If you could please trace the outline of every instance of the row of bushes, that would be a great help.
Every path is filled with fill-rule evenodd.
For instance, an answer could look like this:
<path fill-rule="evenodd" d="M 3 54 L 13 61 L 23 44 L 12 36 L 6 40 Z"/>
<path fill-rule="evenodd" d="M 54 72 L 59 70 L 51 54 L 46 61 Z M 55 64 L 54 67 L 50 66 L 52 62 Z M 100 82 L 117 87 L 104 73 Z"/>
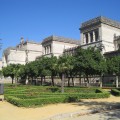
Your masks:
<path fill-rule="evenodd" d="M 34 92 L 36 93 L 39 92 L 37 93 L 43 92 L 58 93 L 62 92 L 61 91 L 61 88 L 59 87 L 35 87 L 29 86 L 28 88 L 22 87 L 20 87 L 12 89 L 9 88 L 5 89 L 5 94 L 17 94 L 15 93 L 19 94 L 24 93 L 22 94 Z M 71 88 L 67 87 L 65 88 L 65 92 L 70 93 L 91 93 L 95 92 L 96 89 L 94 88 L 84 88 L 74 87 L 76 88 L 70 87 Z"/>
<path fill-rule="evenodd" d="M 6 100 L 11 103 L 17 106 L 22 107 L 29 107 L 38 106 L 42 106 L 46 104 L 61 103 L 65 102 L 65 97 L 56 97 L 42 98 L 27 99 L 22 99 L 12 96 L 9 96 L 5 97 Z"/>
<path fill-rule="evenodd" d="M 5 96 L 12 96 L 22 99 L 26 99 L 41 98 L 45 98 L 54 97 L 58 97 L 59 96 L 60 97 L 67 96 L 65 97 L 70 96 L 76 97 L 76 95 L 79 99 L 83 99 L 96 98 L 104 98 L 109 97 L 109 93 L 105 92 L 103 93 L 70 93 L 72 94 L 66 93 L 62 94 L 60 93 L 50 94 L 52 93 L 46 93 L 42 94 L 44 93 L 36 95 L 34 94 L 35 95 L 21 94 L 8 94 L 10 95 L 6 94 Z"/>
<path fill-rule="evenodd" d="M 47 94 L 39 96 L 34 97 L 36 96 L 17 95 L 13 96 L 9 95 L 5 95 L 5 99 L 9 102 L 15 105 L 20 106 L 26 107 L 39 106 L 47 104 L 59 103 L 70 102 L 75 102 L 80 100 L 81 99 L 99 98 L 108 98 L 110 94 L 105 92 L 100 92 L 102 93 L 84 93 L 68 94 L 69 93 L 62 94 L 58 93 L 60 94 Z"/>
<path fill-rule="evenodd" d="M 116 96 L 120 96 L 120 90 L 118 89 L 111 89 L 111 93 Z"/>

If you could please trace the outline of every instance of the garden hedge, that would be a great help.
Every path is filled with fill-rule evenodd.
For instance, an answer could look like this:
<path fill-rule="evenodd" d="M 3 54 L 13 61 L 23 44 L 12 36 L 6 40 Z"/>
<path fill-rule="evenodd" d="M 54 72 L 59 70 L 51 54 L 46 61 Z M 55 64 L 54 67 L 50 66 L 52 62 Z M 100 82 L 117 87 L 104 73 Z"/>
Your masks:
<path fill-rule="evenodd" d="M 44 95 L 35 97 L 33 96 L 29 97 L 31 96 L 17 95 L 13 96 L 7 95 L 5 95 L 5 99 L 9 102 L 13 104 L 18 106 L 29 107 L 48 104 L 58 103 L 71 102 L 75 102 L 80 100 L 81 99 L 100 98 L 107 98 L 109 97 L 109 93 L 91 93 L 85 94 L 87 93 L 73 94 L 69 94 L 65 93 L 67 94 L 50 95 Z"/>
<path fill-rule="evenodd" d="M 120 96 L 120 90 L 118 89 L 111 89 L 111 93 L 116 96 Z"/>
<path fill-rule="evenodd" d="M 80 99 L 103 98 L 107 98 L 111 95 L 109 93 L 104 91 L 101 89 L 92 88 L 88 88 L 70 87 L 65 87 L 65 93 L 60 93 L 61 89 L 60 87 L 40 86 L 17 86 L 19 87 L 13 86 L 9 86 L 5 88 L 5 93 L 4 98 L 9 102 L 15 105 L 19 106 L 28 107 L 39 106 L 47 104 L 59 103 L 70 102 L 75 102 L 80 100 Z"/>

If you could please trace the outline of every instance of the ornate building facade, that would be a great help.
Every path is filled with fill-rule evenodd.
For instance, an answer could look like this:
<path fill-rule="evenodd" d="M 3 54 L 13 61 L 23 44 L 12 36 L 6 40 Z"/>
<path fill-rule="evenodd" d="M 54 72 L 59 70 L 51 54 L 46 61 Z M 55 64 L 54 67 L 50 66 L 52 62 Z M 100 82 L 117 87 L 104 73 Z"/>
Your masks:
<path fill-rule="evenodd" d="M 58 57 L 64 53 L 67 54 L 73 54 L 78 46 L 83 48 L 85 49 L 91 46 L 91 47 L 95 46 L 103 49 L 101 49 L 102 54 L 106 54 L 113 53 L 116 51 L 119 53 L 118 49 L 120 49 L 120 22 L 115 21 L 107 18 L 105 17 L 99 16 L 99 17 L 89 20 L 81 24 L 80 29 L 79 27 L 80 32 L 81 40 L 75 40 L 73 39 L 56 36 L 53 36 L 53 35 L 46 38 L 40 43 L 33 42 L 29 41 L 24 41 L 24 39 L 22 37 L 20 44 L 19 44 L 15 47 L 10 47 L 5 50 L 4 49 L 2 60 L 2 66 L 4 67 L 11 63 L 18 64 L 25 64 L 28 62 L 33 61 L 37 58 L 35 57 L 45 56 L 49 57 L 52 55 L 56 56 Z"/>
<path fill-rule="evenodd" d="M 22 37 L 21 40 L 20 44 L 19 44 L 15 47 L 10 47 L 4 50 L 2 58 L 2 67 L 5 67 L 10 64 L 25 64 L 29 62 L 33 61 L 38 57 L 42 56 L 51 57 L 49 56 L 53 55 L 57 57 L 63 54 L 63 51 L 67 48 L 75 47 L 76 46 L 80 45 L 80 41 L 75 40 L 67 38 L 55 36 L 51 36 L 46 38 L 41 42 L 43 43 L 38 43 L 30 41 L 24 41 L 24 40 Z"/>
<path fill-rule="evenodd" d="M 34 42 L 30 41 L 24 41 L 24 40 L 22 37 L 21 40 L 20 44 L 19 44 L 15 47 L 10 47 L 4 50 L 2 58 L 2 66 L 4 67 L 10 64 L 26 64 L 28 62 L 33 61 L 35 60 L 37 56 L 41 56 L 42 54 L 42 45 L 39 43 Z"/>
<path fill-rule="evenodd" d="M 119 36 L 120 34 L 120 22 L 115 21 L 107 18 L 105 17 L 99 16 L 101 17 L 98 17 L 83 23 L 82 24 L 80 28 L 81 38 L 81 45 L 84 49 L 85 48 L 89 46 L 98 46 L 98 48 L 101 44 L 104 48 L 102 51 L 103 55 L 106 52 L 113 51 L 115 50 L 114 41 L 114 36 Z"/>
<path fill-rule="evenodd" d="M 81 43 L 80 47 L 84 48 L 85 49 L 91 46 L 91 47 L 95 47 L 94 46 L 98 48 L 101 48 L 101 53 L 104 54 L 108 52 L 111 52 L 116 50 L 117 48 L 118 50 L 118 45 L 119 43 L 117 39 L 119 38 L 120 34 L 120 22 L 115 21 L 107 18 L 105 17 L 99 16 L 99 17 L 89 20 L 81 24 L 81 27 L 79 28 L 80 32 L 81 39 Z M 67 54 L 75 51 L 75 47 L 74 49 L 68 49 L 64 51 L 64 53 L 68 53 Z"/>
<path fill-rule="evenodd" d="M 70 48 L 76 47 L 80 45 L 80 41 L 71 39 L 69 38 L 62 37 L 56 36 L 52 36 L 45 38 L 42 42 L 43 51 L 43 55 L 46 56 L 51 57 L 49 56 L 53 55 L 57 57 L 58 57 L 63 54 L 64 50 Z"/>

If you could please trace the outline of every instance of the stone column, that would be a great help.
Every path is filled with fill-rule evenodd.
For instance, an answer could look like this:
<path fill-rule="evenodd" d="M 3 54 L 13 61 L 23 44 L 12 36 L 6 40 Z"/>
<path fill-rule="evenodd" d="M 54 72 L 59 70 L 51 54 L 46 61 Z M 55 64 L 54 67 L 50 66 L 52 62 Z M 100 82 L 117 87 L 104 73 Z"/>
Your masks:
<path fill-rule="evenodd" d="M 93 31 L 93 42 L 95 42 L 95 31 Z"/>
<path fill-rule="evenodd" d="M 50 44 L 49 46 L 49 54 L 50 52 Z"/>
<path fill-rule="evenodd" d="M 44 47 L 45 49 L 45 55 L 46 53 L 46 47 Z"/>
<path fill-rule="evenodd" d="M 51 52 L 51 44 L 50 46 L 50 54 Z"/>
<path fill-rule="evenodd" d="M 83 44 L 86 44 L 86 36 L 87 35 L 83 34 Z"/>
<path fill-rule="evenodd" d="M 116 76 L 116 88 L 118 88 L 118 76 Z"/>
<path fill-rule="evenodd" d="M 90 43 L 90 33 L 88 33 L 88 43 Z"/>
<path fill-rule="evenodd" d="M 98 32 L 98 41 L 103 40 L 102 35 L 102 29 L 103 28 L 99 27 Z"/>
<path fill-rule="evenodd" d="M 46 54 L 46 50 L 44 46 L 44 54 Z"/>
<path fill-rule="evenodd" d="M 50 50 L 49 46 L 48 45 L 48 55 Z"/>
<path fill-rule="evenodd" d="M 47 55 L 49 52 L 49 47 L 47 45 Z"/>
<path fill-rule="evenodd" d="M 51 52 L 53 55 L 54 51 L 54 46 L 52 41 L 51 46 Z"/>

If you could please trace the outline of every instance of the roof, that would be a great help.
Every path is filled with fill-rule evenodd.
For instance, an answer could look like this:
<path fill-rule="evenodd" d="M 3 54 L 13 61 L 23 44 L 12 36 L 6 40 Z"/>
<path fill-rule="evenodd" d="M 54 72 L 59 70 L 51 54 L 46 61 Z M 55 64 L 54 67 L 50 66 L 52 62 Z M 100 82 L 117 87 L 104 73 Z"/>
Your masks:
<path fill-rule="evenodd" d="M 23 43 L 24 44 L 28 43 L 35 44 L 41 44 L 34 41 L 30 40 L 29 42 L 28 40 Z"/>
<path fill-rule="evenodd" d="M 75 44 L 80 45 L 80 40 L 77 40 L 63 37 L 57 36 L 52 36 L 54 35 L 50 36 L 46 38 L 42 41 L 42 45 L 43 44 L 50 41 L 55 41 L 67 43 Z"/>
<path fill-rule="evenodd" d="M 107 17 L 100 16 L 98 17 L 97 17 L 93 19 L 87 21 L 83 23 L 82 24 L 80 28 L 81 29 L 82 29 L 89 26 L 100 23 L 102 23 L 115 27 L 120 29 L 120 22 L 107 18 Z"/>

